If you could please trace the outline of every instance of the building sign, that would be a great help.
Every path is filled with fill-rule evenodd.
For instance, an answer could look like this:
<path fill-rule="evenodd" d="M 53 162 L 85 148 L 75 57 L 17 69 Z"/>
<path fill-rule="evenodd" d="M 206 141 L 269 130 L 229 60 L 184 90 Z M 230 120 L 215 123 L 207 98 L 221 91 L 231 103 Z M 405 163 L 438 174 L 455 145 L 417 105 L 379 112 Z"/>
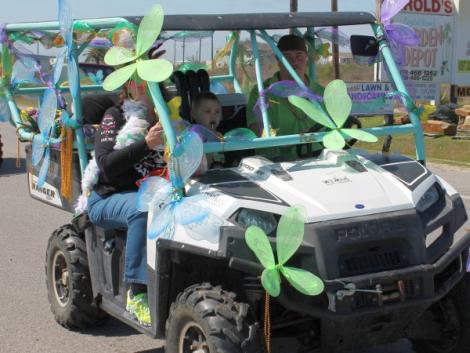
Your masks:
<path fill-rule="evenodd" d="M 457 72 L 460 73 L 470 73 L 470 59 L 468 60 L 458 60 L 457 67 Z"/>
<path fill-rule="evenodd" d="M 429 10 L 429 2 L 432 6 L 432 1 L 427 2 L 423 0 L 427 5 L 421 9 L 419 0 L 414 0 L 411 8 L 417 11 L 409 12 L 402 12 L 394 18 L 394 22 L 411 25 L 418 34 L 420 38 L 420 44 L 416 47 L 409 47 L 405 48 L 405 52 L 404 61 L 400 68 L 401 74 L 407 86 L 412 97 L 419 100 L 431 100 L 438 101 L 440 94 L 440 84 L 450 82 L 452 69 L 453 29 L 454 18 L 451 16 L 452 12 L 447 15 L 443 1 L 440 9 L 435 5 L 435 12 Z M 410 8 L 409 4 L 406 8 Z"/>
<path fill-rule="evenodd" d="M 450 16 L 453 15 L 454 11 L 452 0 L 410 0 L 409 4 L 402 10 L 405 12 L 409 12 L 425 14 L 442 15 L 446 15 Z"/>
<path fill-rule="evenodd" d="M 456 96 L 460 98 L 466 97 L 470 97 L 470 86 L 466 86 L 462 87 L 461 86 L 457 86 L 455 89 Z"/>
<path fill-rule="evenodd" d="M 452 84 L 462 86 L 466 86 L 470 85 L 470 24 L 468 19 L 470 18 L 470 2 L 467 0 L 456 0 L 455 3 L 457 9 L 456 14 L 456 33 L 455 40 L 453 69 L 452 80 Z"/>
<path fill-rule="evenodd" d="M 354 103 L 352 109 L 351 115 L 382 115 L 393 114 L 394 104 L 392 99 L 382 99 L 386 94 L 392 92 L 392 88 L 390 83 L 378 82 L 363 82 L 359 83 L 347 83 L 348 89 L 348 93 L 353 101 Z"/>

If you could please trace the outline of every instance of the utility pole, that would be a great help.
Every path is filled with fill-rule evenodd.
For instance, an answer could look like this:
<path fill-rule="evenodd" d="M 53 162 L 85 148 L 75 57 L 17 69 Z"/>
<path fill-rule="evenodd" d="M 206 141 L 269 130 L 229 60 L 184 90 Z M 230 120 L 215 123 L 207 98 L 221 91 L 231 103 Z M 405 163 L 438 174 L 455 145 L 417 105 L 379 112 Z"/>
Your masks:
<path fill-rule="evenodd" d="M 290 0 L 290 12 L 293 13 L 297 12 L 298 10 L 298 0 Z"/>
<path fill-rule="evenodd" d="M 290 0 L 290 13 L 297 13 L 298 11 L 298 0 Z M 290 34 L 294 34 L 294 30 L 292 29 L 289 30 Z"/>
<path fill-rule="evenodd" d="M 334 72 L 334 76 L 335 80 L 340 78 L 339 56 L 339 47 L 337 43 L 338 41 L 338 35 L 337 33 L 338 27 L 336 26 L 332 28 L 334 28 L 333 40 L 332 55 Z M 336 0 L 331 0 L 331 8 L 332 12 L 337 12 L 338 10 L 338 1 Z"/>

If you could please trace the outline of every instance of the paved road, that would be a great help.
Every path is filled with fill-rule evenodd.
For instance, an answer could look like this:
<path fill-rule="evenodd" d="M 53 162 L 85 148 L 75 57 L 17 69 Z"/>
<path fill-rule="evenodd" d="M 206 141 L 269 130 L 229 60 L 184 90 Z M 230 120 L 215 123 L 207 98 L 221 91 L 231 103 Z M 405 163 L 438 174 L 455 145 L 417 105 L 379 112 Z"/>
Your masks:
<path fill-rule="evenodd" d="M 149 353 L 163 353 L 163 341 L 154 340 L 136 332 L 114 319 L 109 320 L 103 327 L 79 333 L 69 331 L 56 324 L 50 312 L 45 288 L 44 263 L 46 242 L 53 229 L 70 221 L 70 216 L 64 212 L 31 199 L 28 195 L 24 160 L 21 158 L 21 168 L 15 168 L 16 144 L 14 129 L 7 124 L 0 124 L 0 130 L 4 144 L 4 163 L 0 172 L 0 352 L 19 353 L 29 352 L 60 353 L 113 353 L 120 352 Z M 470 208 L 470 169 L 464 170 L 442 166 L 431 166 L 436 173 L 441 175 L 466 196 L 465 201 L 468 211 Z M 404 340 L 393 344 L 356 353 L 413 353 L 408 342 Z"/>

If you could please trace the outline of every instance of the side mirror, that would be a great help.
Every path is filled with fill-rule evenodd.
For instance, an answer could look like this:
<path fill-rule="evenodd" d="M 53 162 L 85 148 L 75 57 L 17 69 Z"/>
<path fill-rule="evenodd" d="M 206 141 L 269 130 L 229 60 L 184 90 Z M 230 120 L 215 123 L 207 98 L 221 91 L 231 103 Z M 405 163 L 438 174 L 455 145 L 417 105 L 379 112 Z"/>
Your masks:
<path fill-rule="evenodd" d="M 351 45 L 351 51 L 354 56 L 371 57 L 377 57 L 379 50 L 379 46 L 377 41 L 375 37 L 370 36 L 356 35 L 352 35 L 350 39 Z"/>

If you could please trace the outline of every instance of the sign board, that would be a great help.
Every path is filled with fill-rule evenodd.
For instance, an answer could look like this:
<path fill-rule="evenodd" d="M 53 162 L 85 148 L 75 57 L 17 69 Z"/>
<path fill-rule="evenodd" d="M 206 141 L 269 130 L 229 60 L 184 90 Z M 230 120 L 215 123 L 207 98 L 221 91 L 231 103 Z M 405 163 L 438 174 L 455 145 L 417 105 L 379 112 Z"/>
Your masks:
<path fill-rule="evenodd" d="M 382 82 L 366 82 L 356 83 L 347 83 L 349 95 L 355 104 L 353 104 L 351 115 L 384 115 L 393 114 L 394 104 L 392 99 L 385 100 L 385 105 L 380 105 L 374 104 L 374 100 L 380 100 L 380 98 L 393 91 L 390 83 Z"/>
<path fill-rule="evenodd" d="M 453 5 L 452 0 L 410 0 L 409 4 L 403 9 L 403 12 L 418 13 L 422 14 L 435 15 L 445 15 L 452 16 L 454 13 L 454 9 Z"/>
<path fill-rule="evenodd" d="M 59 190 L 45 181 L 42 187 L 38 187 L 37 183 L 39 179 L 34 175 L 28 172 L 29 186 L 29 190 L 32 197 L 42 200 L 45 202 L 52 204 L 59 207 L 62 207 L 62 202 L 60 196 Z"/>
<path fill-rule="evenodd" d="M 470 97 L 470 86 L 456 86 L 455 89 L 455 95 L 460 98 L 469 97 Z"/>
<path fill-rule="evenodd" d="M 404 60 L 400 68 L 401 74 L 412 97 L 418 100 L 430 100 L 439 101 L 441 83 L 449 83 L 451 79 L 453 60 L 454 15 L 455 11 L 452 0 L 411 0 L 400 13 L 394 17 L 393 22 L 409 25 L 417 32 L 420 38 L 420 44 L 416 47 L 405 47 Z"/>
<path fill-rule="evenodd" d="M 468 19 L 470 18 L 470 2 L 467 0 L 455 0 L 455 4 L 457 9 L 456 14 L 456 30 L 454 52 L 454 57 L 452 77 L 452 84 L 456 85 L 465 86 L 470 85 L 470 23 Z"/>

